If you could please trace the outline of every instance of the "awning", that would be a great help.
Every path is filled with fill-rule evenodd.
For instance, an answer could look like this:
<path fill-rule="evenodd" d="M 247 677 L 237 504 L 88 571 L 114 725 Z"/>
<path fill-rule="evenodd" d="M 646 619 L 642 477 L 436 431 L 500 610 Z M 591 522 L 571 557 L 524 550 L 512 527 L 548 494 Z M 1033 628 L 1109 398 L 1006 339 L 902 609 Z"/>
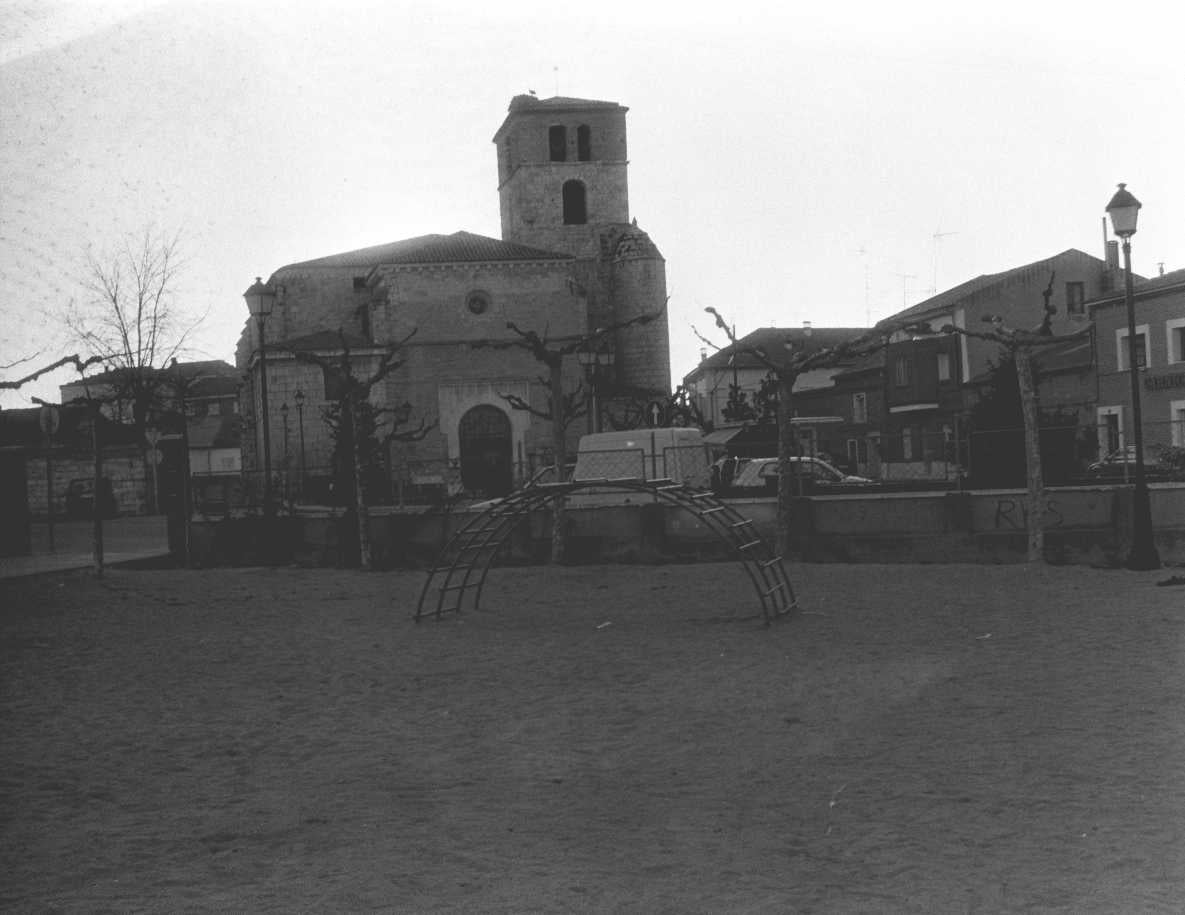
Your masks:
<path fill-rule="evenodd" d="M 745 425 L 730 427 L 716 430 L 703 436 L 703 442 L 708 445 L 721 446 L 727 445 L 731 440 L 745 430 Z"/>

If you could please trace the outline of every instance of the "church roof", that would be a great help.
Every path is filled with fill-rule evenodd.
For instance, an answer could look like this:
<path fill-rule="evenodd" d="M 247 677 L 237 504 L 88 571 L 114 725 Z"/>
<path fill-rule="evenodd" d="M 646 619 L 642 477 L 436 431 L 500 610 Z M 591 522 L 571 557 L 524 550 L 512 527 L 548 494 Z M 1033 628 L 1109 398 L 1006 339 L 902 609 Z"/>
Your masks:
<path fill-rule="evenodd" d="M 544 99 L 530 94 L 521 94 L 513 97 L 509 106 L 508 111 L 529 110 L 548 110 L 601 108 L 624 108 L 619 103 L 611 101 L 576 98 L 572 97 L 556 96 Z"/>
<path fill-rule="evenodd" d="M 277 273 L 311 267 L 365 268 L 369 270 L 380 265 L 399 265 L 556 260 L 569 260 L 571 255 L 548 251 L 459 230 L 451 235 L 430 234 L 291 264 L 278 268 Z"/>

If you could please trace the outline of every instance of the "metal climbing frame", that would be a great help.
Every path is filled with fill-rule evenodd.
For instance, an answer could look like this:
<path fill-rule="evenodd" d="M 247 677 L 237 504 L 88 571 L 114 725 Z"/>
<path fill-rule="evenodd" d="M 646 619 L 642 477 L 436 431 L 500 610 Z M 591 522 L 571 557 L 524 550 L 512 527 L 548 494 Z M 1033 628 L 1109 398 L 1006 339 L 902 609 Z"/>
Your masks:
<path fill-rule="evenodd" d="M 470 610 L 478 608 L 488 569 L 517 526 L 527 520 L 532 511 L 546 507 L 571 494 L 583 490 L 612 491 L 642 493 L 689 511 L 734 550 L 759 595 L 766 626 L 798 605 L 782 560 L 757 532 L 752 521 L 712 494 L 669 480 L 642 480 L 630 478 L 576 481 L 536 485 L 517 491 L 471 519 L 452 536 L 428 573 L 416 609 L 415 622 L 430 614 L 439 619 L 446 613 L 461 613 L 468 599 Z M 435 590 L 435 600 L 428 597 Z"/>

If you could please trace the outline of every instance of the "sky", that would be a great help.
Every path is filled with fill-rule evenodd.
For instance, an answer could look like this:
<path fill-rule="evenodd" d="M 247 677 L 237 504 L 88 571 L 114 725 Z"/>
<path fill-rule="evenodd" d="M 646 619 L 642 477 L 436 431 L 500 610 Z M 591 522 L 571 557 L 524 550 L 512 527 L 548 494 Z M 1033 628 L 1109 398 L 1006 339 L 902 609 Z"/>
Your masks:
<path fill-rule="evenodd" d="M 742 335 L 761 326 L 865 326 L 959 283 L 1077 248 L 1102 257 L 1104 209 L 1120 180 L 1145 204 L 1133 246 L 1134 270 L 1146 276 L 1185 267 L 1185 58 L 1177 47 L 1182 17 L 1169 2 L 952 4 L 948 2 L 676 4 L 604 0 L 595 4 L 426 2 L 40 2 L 0 1 L 0 378 L 16 378 L 75 349 L 60 325 L 62 309 L 81 300 L 87 252 L 100 255 L 147 227 L 180 237 L 186 266 L 177 285 L 178 303 L 200 326 L 190 339 L 187 358 L 230 360 L 247 314 L 242 291 L 284 264 L 430 233 L 500 234 L 494 135 L 514 95 L 526 92 L 616 101 L 628 107 L 630 211 L 666 257 L 674 382 L 698 364 L 703 334 L 722 344 L 703 308 L 717 307 Z M 57 399 L 57 386 L 76 376 L 64 370 L 0 397 L 4 409 Z"/>

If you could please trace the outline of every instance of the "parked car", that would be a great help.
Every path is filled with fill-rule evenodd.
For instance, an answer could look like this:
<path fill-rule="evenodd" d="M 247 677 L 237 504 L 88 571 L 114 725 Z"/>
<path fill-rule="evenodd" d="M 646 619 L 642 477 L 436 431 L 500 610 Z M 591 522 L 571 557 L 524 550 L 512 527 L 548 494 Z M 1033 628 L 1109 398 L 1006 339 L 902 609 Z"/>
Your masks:
<path fill-rule="evenodd" d="M 1092 480 L 1122 481 L 1134 479 L 1136 463 L 1135 445 L 1128 445 L 1107 455 L 1101 459 L 1089 465 L 1087 472 L 1088 478 Z M 1173 466 L 1160 460 L 1160 455 L 1152 449 L 1145 447 L 1143 457 L 1143 465 L 1146 479 L 1155 480 L 1166 480 L 1175 478 Z"/>
<path fill-rule="evenodd" d="M 792 468 L 801 480 L 804 493 L 830 493 L 873 488 L 878 486 L 877 481 L 861 476 L 846 474 L 831 464 L 816 457 L 797 457 L 791 457 Z M 740 495 L 773 494 L 777 492 L 779 472 L 777 458 L 740 459 L 730 484 L 725 490 L 726 495 Z"/>
<path fill-rule="evenodd" d="M 66 492 L 65 502 L 67 516 L 73 518 L 93 518 L 95 506 L 95 488 L 93 478 L 79 478 L 70 482 Z M 99 509 L 101 518 L 114 518 L 118 512 L 110 479 L 102 476 L 100 483 Z"/>

